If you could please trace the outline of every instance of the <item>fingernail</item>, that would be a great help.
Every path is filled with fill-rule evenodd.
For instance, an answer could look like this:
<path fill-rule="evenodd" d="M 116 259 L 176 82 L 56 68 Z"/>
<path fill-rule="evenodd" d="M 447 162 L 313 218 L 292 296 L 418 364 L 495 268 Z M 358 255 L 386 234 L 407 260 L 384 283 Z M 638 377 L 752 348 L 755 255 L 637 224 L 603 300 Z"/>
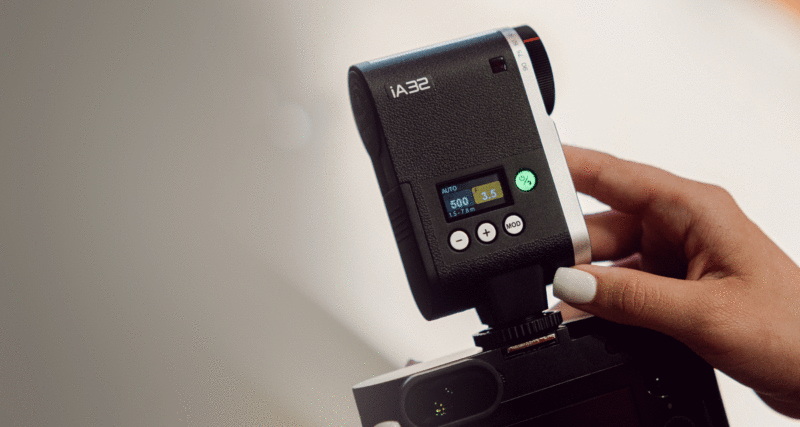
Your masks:
<path fill-rule="evenodd" d="M 556 272 L 553 281 L 553 292 L 556 297 L 568 303 L 583 304 L 591 302 L 594 298 L 596 293 L 597 283 L 596 278 L 592 275 L 583 271 L 571 268 L 559 268 Z"/>

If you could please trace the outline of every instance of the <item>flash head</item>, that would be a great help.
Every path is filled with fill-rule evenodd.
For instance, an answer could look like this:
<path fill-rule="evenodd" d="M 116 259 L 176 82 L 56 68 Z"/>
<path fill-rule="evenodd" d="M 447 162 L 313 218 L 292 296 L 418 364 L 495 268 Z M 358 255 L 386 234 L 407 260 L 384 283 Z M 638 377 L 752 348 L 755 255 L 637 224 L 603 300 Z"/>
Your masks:
<path fill-rule="evenodd" d="M 546 308 L 545 285 L 550 282 L 557 268 L 591 261 L 588 234 L 554 125 L 548 114 L 554 108 L 555 94 L 552 71 L 540 37 L 528 25 L 484 33 L 351 66 L 348 77 L 351 103 L 360 135 L 371 158 L 414 298 L 423 316 L 429 320 L 475 307 L 484 323 L 492 326 L 515 323 Z"/>

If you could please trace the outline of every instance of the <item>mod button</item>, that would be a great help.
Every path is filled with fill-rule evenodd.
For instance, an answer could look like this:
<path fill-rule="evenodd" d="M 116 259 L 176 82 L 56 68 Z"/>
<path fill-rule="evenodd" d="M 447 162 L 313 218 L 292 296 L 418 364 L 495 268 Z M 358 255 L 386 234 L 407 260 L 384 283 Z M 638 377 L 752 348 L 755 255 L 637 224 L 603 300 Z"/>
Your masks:
<path fill-rule="evenodd" d="M 524 222 L 521 217 L 515 214 L 511 214 L 506 217 L 504 223 L 504 228 L 507 233 L 511 235 L 518 235 L 523 231 L 524 227 Z"/>
<path fill-rule="evenodd" d="M 457 251 L 462 251 L 466 249 L 469 245 L 469 237 L 465 231 L 459 230 L 455 230 L 450 234 L 449 241 L 451 248 Z"/>

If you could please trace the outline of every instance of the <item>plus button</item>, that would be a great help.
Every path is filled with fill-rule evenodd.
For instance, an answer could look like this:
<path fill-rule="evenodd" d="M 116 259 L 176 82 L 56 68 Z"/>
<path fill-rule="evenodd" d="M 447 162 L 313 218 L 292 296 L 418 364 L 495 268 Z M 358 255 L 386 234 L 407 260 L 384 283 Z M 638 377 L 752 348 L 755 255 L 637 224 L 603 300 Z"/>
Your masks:
<path fill-rule="evenodd" d="M 482 222 L 478 227 L 477 232 L 477 236 L 480 241 L 484 243 L 491 243 L 496 239 L 497 235 L 497 231 L 495 227 L 492 223 L 488 222 Z"/>

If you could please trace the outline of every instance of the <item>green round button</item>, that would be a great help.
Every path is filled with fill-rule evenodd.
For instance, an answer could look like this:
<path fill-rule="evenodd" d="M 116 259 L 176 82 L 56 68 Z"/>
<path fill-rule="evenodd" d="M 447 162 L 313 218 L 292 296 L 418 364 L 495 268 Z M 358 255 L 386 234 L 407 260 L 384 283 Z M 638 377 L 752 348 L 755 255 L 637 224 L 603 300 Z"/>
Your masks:
<path fill-rule="evenodd" d="M 518 188 L 522 191 L 526 192 L 532 190 L 536 186 L 537 180 L 536 176 L 531 170 L 523 169 L 518 172 L 515 178 L 515 183 Z"/>

